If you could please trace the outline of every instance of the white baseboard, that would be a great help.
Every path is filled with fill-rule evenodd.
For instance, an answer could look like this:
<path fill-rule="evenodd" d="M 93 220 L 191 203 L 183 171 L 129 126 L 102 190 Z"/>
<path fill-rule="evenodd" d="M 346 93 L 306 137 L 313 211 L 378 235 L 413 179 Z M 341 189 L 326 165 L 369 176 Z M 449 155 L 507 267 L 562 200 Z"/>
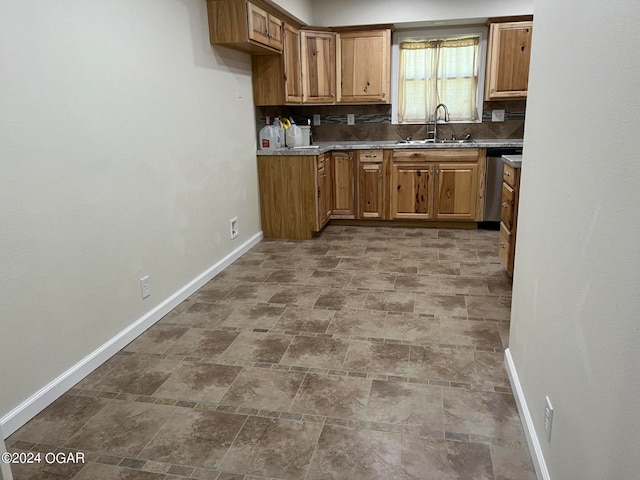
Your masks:
<path fill-rule="evenodd" d="M 515 395 L 516 404 L 519 411 L 523 427 L 538 480 L 550 480 L 550 476 L 546 465 L 541 447 L 536 432 L 517 373 L 509 348 L 505 349 L 505 363 L 511 385 Z"/>
<path fill-rule="evenodd" d="M 5 438 L 17 430 L 86 376 L 159 320 L 254 246 L 263 238 L 263 233 L 259 232 L 230 253 L 159 304 L 55 379 L 43 387 L 0 419 L 1 430 Z"/>

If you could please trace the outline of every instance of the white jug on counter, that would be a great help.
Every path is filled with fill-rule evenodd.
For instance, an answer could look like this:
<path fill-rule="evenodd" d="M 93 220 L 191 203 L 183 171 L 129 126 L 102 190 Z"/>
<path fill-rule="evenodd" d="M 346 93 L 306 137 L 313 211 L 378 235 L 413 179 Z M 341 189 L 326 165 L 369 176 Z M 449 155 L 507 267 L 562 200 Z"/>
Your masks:
<path fill-rule="evenodd" d="M 260 143 L 260 150 L 273 150 L 279 148 L 278 141 L 278 130 L 273 126 L 269 125 L 268 120 L 265 125 L 260 131 L 259 139 Z"/>
<path fill-rule="evenodd" d="M 303 138 L 302 129 L 296 125 L 291 117 L 291 126 L 287 129 L 286 134 L 286 145 L 289 147 L 298 147 L 303 145 Z"/>

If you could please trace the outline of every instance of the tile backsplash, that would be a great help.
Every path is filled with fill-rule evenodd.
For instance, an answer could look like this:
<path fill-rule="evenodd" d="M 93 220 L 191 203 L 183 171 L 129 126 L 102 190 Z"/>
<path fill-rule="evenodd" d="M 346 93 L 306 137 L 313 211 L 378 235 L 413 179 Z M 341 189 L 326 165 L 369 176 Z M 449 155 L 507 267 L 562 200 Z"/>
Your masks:
<path fill-rule="evenodd" d="M 391 120 L 391 105 L 307 105 L 296 106 L 256 107 L 256 126 L 258 130 L 264 125 L 265 117 L 292 117 L 298 125 L 306 125 L 308 120 L 313 118 L 314 114 L 320 115 L 321 125 L 312 127 L 314 141 L 355 141 L 378 140 L 399 140 L 411 136 L 415 139 L 426 138 L 426 124 L 392 125 Z M 523 138 L 524 126 L 526 100 L 513 101 L 485 102 L 483 108 L 483 123 L 455 124 L 438 123 L 438 138 L 449 138 L 454 134 L 458 139 L 469 133 L 474 138 Z M 491 122 L 491 113 L 493 109 L 505 109 L 505 122 Z M 347 114 L 355 114 L 355 125 L 347 125 Z"/>

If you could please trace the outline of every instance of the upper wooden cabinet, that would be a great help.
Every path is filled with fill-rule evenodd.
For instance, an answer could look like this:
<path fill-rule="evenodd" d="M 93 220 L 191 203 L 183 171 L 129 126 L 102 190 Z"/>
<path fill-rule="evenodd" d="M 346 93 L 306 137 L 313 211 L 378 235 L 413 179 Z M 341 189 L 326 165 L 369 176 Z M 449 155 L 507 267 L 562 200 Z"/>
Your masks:
<path fill-rule="evenodd" d="M 533 21 L 519 21 L 518 22 L 492 23 L 490 27 L 487 63 L 487 73 L 485 85 L 485 100 L 492 100 L 522 98 L 526 98 L 527 94 Z"/>
<path fill-rule="evenodd" d="M 388 28 L 383 30 L 348 32 L 339 33 L 337 39 L 338 97 L 337 102 L 342 103 L 366 103 L 370 102 L 389 103 L 390 99 L 390 60 L 391 32 Z"/>
<path fill-rule="evenodd" d="M 283 55 L 261 55 L 252 57 L 252 75 L 254 103 L 261 106 L 269 105 L 302 104 L 302 84 L 299 30 L 285 23 L 283 27 Z"/>
<path fill-rule="evenodd" d="M 334 103 L 336 98 L 336 34 L 328 32 L 301 31 L 301 48 L 303 91 L 303 103 Z"/>
<path fill-rule="evenodd" d="M 282 51 L 282 21 L 279 17 L 252 3 L 245 0 L 207 0 L 207 4 L 210 35 L 210 43 L 219 44 L 255 55 L 278 53 Z"/>

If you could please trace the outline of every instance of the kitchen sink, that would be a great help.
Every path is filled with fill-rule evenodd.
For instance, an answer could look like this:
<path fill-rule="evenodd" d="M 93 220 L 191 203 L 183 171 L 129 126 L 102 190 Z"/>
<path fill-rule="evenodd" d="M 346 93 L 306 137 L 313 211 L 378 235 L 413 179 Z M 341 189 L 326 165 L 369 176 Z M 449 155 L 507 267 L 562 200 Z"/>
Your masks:
<path fill-rule="evenodd" d="M 435 143 L 433 139 L 425 139 L 423 140 L 400 140 L 395 143 L 399 144 L 412 145 L 417 145 L 431 143 Z"/>
<path fill-rule="evenodd" d="M 432 139 L 426 139 L 422 140 L 400 140 L 395 143 L 401 145 L 411 145 L 434 144 L 464 144 L 473 143 L 473 139 L 440 139 L 436 140 Z"/>

